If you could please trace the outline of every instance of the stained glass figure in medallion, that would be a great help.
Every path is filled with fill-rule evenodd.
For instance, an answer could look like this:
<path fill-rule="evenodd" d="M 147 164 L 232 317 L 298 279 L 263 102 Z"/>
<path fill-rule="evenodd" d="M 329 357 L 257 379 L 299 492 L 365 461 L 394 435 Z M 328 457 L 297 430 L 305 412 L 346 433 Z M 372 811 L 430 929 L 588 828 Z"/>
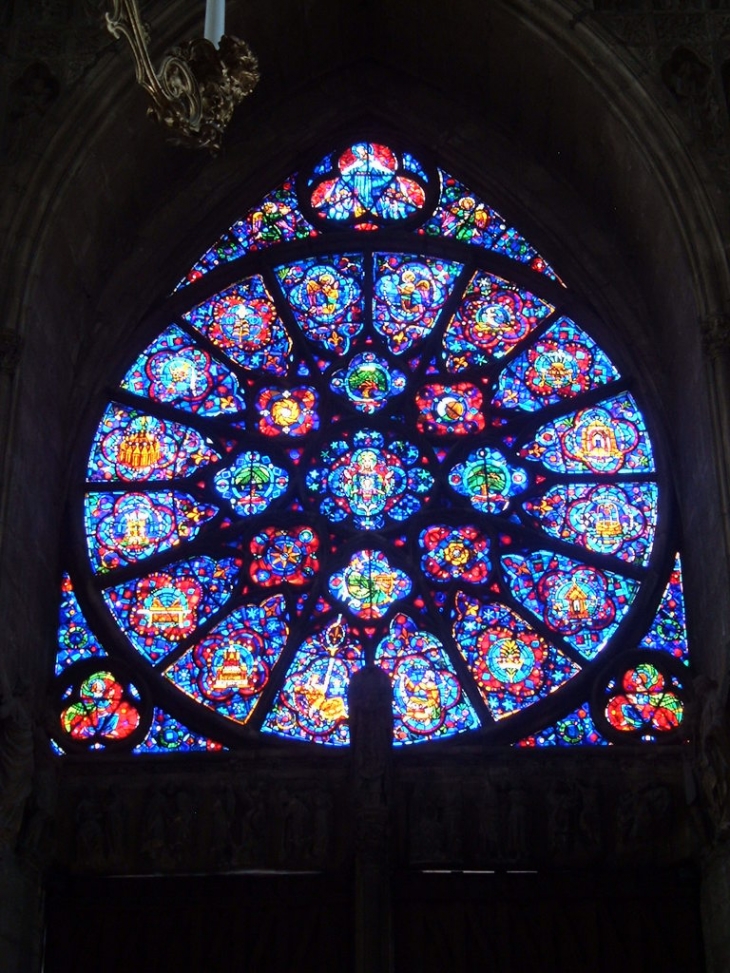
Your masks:
<path fill-rule="evenodd" d="M 313 388 L 304 386 L 287 389 L 265 387 L 259 394 L 256 403 L 256 410 L 258 417 L 258 430 L 265 435 L 274 436 L 280 435 L 301 437 L 319 428 L 318 403 L 318 394 Z"/>
<path fill-rule="evenodd" d="M 485 366 L 491 361 L 505 356 L 554 310 L 553 306 L 535 295 L 491 274 L 479 272 L 472 279 L 456 312 L 446 328 L 443 339 L 444 359 L 447 371 L 454 373 Z"/>
<path fill-rule="evenodd" d="M 626 393 L 602 404 L 586 408 L 540 427 L 532 441 L 524 446 L 519 454 L 527 459 L 540 462 L 553 472 L 567 473 L 614 474 L 620 472 L 654 472 L 652 449 L 644 423 L 632 395 Z"/>
<path fill-rule="evenodd" d="M 215 267 L 239 258 L 250 252 L 266 249 L 277 244 L 315 237 L 317 232 L 304 218 L 299 211 L 292 180 L 288 179 L 276 190 L 269 194 L 241 220 L 237 220 L 231 227 L 200 259 L 181 282 L 176 290 L 199 279 Z"/>
<path fill-rule="evenodd" d="M 393 735 L 395 745 L 415 742 L 425 737 L 447 737 L 479 726 L 479 718 L 461 686 L 452 663 L 439 640 L 428 632 L 419 629 L 413 619 L 404 614 L 398 614 L 392 620 L 388 634 L 378 645 L 375 652 L 375 662 L 389 674 L 393 688 L 394 730 Z"/>
<path fill-rule="evenodd" d="M 234 558 L 224 558 L 217 561 L 209 557 L 198 557 L 187 561 L 182 561 L 141 577 L 133 581 L 117 585 L 106 590 L 104 596 L 109 608 L 139 652 L 150 661 L 155 662 L 168 653 L 174 645 L 192 634 L 201 622 L 228 601 L 236 583 L 240 561 Z"/>
<path fill-rule="evenodd" d="M 433 477 L 425 467 L 424 461 L 416 446 L 400 440 L 386 444 L 383 435 L 372 430 L 359 430 L 351 440 L 338 440 L 322 451 L 320 462 L 307 475 L 307 487 L 312 493 L 321 497 L 320 506 L 321 513 L 334 523 L 349 521 L 358 529 L 371 530 L 384 526 L 386 520 L 404 521 L 422 507 L 421 496 L 429 491 L 433 483 Z"/>
<path fill-rule="evenodd" d="M 281 595 L 275 595 L 260 604 L 246 604 L 230 615 L 199 642 L 165 670 L 165 676 L 190 697 L 226 717 L 239 723 L 245 723 L 251 714 L 283 649 L 289 630 L 285 598 Z"/>
<path fill-rule="evenodd" d="M 346 620 L 339 616 L 328 623 L 320 632 L 306 639 L 297 651 L 282 688 L 262 728 L 263 732 L 333 745 L 344 745 L 349 743 L 347 691 L 351 677 L 364 663 L 364 655 L 361 644 L 351 633 Z"/>
<path fill-rule="evenodd" d="M 209 353 L 199 347 L 179 328 L 171 326 L 158 337 L 140 356 L 122 381 L 121 387 L 132 393 L 203 415 L 212 416 L 243 411 L 245 406 L 236 377 L 220 363 L 214 360 Z"/>
<path fill-rule="evenodd" d="M 460 580 L 479 585 L 487 580 L 491 566 L 489 555 L 489 539 L 477 527 L 469 525 L 457 527 L 451 527 L 447 525 L 435 525 L 423 530 L 419 537 L 419 545 L 425 552 L 421 560 L 421 569 L 430 582 L 445 583 L 455 580 Z"/>
<path fill-rule="evenodd" d="M 616 556 L 630 562 L 646 563 L 650 555 L 657 524 L 657 485 L 650 482 L 623 482 L 619 484 L 563 484 L 551 487 L 541 497 L 524 501 L 523 507 L 537 525 L 551 536 L 584 547 L 589 551 Z"/>
<path fill-rule="evenodd" d="M 541 408 L 576 396 L 620 377 L 618 371 L 590 337 L 566 318 L 562 318 L 553 325 L 524 352 L 512 361 L 501 374 L 493 404 L 501 408 L 518 408 L 528 411 L 535 411 Z"/>
<path fill-rule="evenodd" d="M 537 551 L 527 556 L 507 555 L 502 558 L 502 566 L 515 598 L 584 656 L 592 660 L 601 651 L 624 617 L 639 587 L 637 581 L 546 551 Z"/>
<path fill-rule="evenodd" d="M 509 227 L 500 215 L 471 192 L 461 182 L 440 170 L 442 191 L 440 201 L 435 213 L 424 225 L 420 232 L 430 236 L 439 236 L 453 237 L 465 243 L 502 253 L 521 263 L 526 264 L 533 270 L 557 281 L 555 273 L 542 256 L 513 228 Z"/>
<path fill-rule="evenodd" d="M 609 694 L 605 710 L 605 716 L 610 726 L 621 733 L 641 734 L 654 740 L 658 735 L 676 730 L 684 719 L 684 705 L 681 695 L 681 684 L 677 678 L 669 675 L 658 666 L 648 662 L 642 662 L 625 671 L 620 679 L 614 680 L 608 687 Z"/>
<path fill-rule="evenodd" d="M 395 152 L 387 146 L 376 143 L 360 142 L 351 146 L 338 157 L 334 166 L 329 159 L 324 163 L 327 175 L 315 180 L 310 199 L 312 208 L 320 219 L 338 222 L 347 222 L 357 226 L 376 226 L 382 223 L 405 219 L 422 208 L 425 201 L 425 173 L 409 154 L 401 160 Z"/>
<path fill-rule="evenodd" d="M 195 537 L 203 525 L 217 514 L 216 506 L 200 502 L 190 495 L 168 490 L 143 493 L 98 492 L 86 494 L 84 510 L 89 559 L 96 570 L 109 570 L 135 563 L 156 553 L 164 551 Z"/>
<path fill-rule="evenodd" d="M 411 593 L 412 585 L 407 573 L 391 565 L 386 555 L 382 551 L 362 550 L 352 555 L 348 564 L 343 570 L 334 572 L 331 576 L 329 584 L 331 594 L 346 605 L 350 611 L 362 618 L 373 619 L 381 618 L 395 602 Z"/>
<path fill-rule="evenodd" d="M 455 465 L 449 474 L 449 484 L 458 493 L 468 498 L 473 508 L 486 513 L 500 513 L 506 510 L 512 498 L 524 490 L 527 483 L 527 475 L 524 469 L 512 465 L 499 450 L 481 447 L 469 454 L 465 462 Z"/>
<path fill-rule="evenodd" d="M 416 395 L 416 404 L 420 414 L 417 424 L 418 431 L 439 435 L 468 435 L 482 431 L 485 427 L 485 419 L 481 410 L 483 401 L 481 391 L 471 383 L 461 382 L 447 385 L 436 383 L 424 386 Z"/>
<path fill-rule="evenodd" d="M 403 354 L 430 333 L 462 268 L 462 264 L 400 254 L 375 254 L 375 272 L 373 318 L 374 328 L 385 338 L 390 352 L 397 355 Z"/>
<path fill-rule="evenodd" d="M 75 685 L 71 685 L 63 696 L 60 720 L 62 730 L 72 742 L 101 746 L 122 741 L 133 735 L 140 725 L 139 693 L 134 685 L 118 678 L 114 673 L 102 665 Z"/>
<path fill-rule="evenodd" d="M 219 495 L 230 503 L 235 512 L 242 516 L 251 516 L 264 511 L 279 497 L 285 492 L 289 479 L 287 471 L 273 463 L 270 457 L 257 451 L 246 451 L 236 457 L 231 466 L 218 472 L 214 479 L 214 486 Z"/>
<path fill-rule="evenodd" d="M 286 584 L 299 587 L 307 584 L 312 580 L 319 569 L 318 552 L 321 543 L 316 533 L 307 524 L 284 528 L 266 527 L 251 540 L 250 547 L 253 558 L 250 569 L 250 576 L 256 583 L 264 587 L 268 587 Z"/>
<path fill-rule="evenodd" d="M 363 320 L 363 259 L 357 255 L 344 255 L 322 259 L 313 258 L 276 269 L 277 276 L 299 325 L 306 336 L 322 349 L 341 355 L 347 354 L 351 340 L 361 331 Z"/>
<path fill-rule="evenodd" d="M 202 467 L 219 459 L 219 454 L 198 431 L 180 423 L 161 419 L 111 402 L 98 427 L 88 463 L 88 479 L 96 483 L 117 479 L 129 482 L 139 482 L 147 480 L 169 480 L 189 475 Z"/>
<path fill-rule="evenodd" d="M 499 719 L 531 705 L 555 690 L 577 673 L 580 667 L 544 639 L 512 610 L 498 603 L 489 603 L 461 592 L 456 596 L 453 620 L 453 636 L 494 718 Z"/>
<path fill-rule="evenodd" d="M 279 316 L 273 300 L 260 276 L 254 276 L 233 286 L 194 308 L 184 316 L 189 323 L 218 346 L 232 361 L 252 372 L 263 371 L 280 377 L 288 372 L 288 360 L 291 350 L 291 340 Z"/>

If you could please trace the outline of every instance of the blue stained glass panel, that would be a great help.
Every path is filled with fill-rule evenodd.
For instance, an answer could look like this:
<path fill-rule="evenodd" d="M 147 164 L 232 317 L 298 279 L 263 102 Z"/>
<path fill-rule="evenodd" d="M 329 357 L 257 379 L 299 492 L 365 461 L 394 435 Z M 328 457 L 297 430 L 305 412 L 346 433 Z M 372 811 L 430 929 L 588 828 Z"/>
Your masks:
<path fill-rule="evenodd" d="M 205 555 L 172 564 L 144 576 L 110 588 L 104 592 L 105 602 L 134 646 L 148 661 L 156 662 L 169 652 L 176 644 L 193 633 L 199 624 L 224 605 L 235 589 L 241 562 L 233 558 L 214 559 Z"/>
<path fill-rule="evenodd" d="M 444 361 L 448 372 L 456 373 L 466 369 L 483 367 L 493 360 L 502 358 L 526 337 L 554 309 L 551 305 L 532 294 L 501 278 L 479 271 L 472 279 L 457 310 L 447 326 L 443 337 Z"/>
<path fill-rule="evenodd" d="M 80 607 L 69 575 L 64 573 L 61 591 L 61 601 L 59 613 L 58 646 L 54 674 L 59 675 L 64 669 L 78 661 L 89 658 L 107 656 L 105 651 L 92 632 Z"/>
<path fill-rule="evenodd" d="M 422 178 L 425 182 L 427 178 L 425 171 L 419 162 L 408 152 L 403 152 L 401 156 L 403 167 L 409 171 Z"/>
<path fill-rule="evenodd" d="M 381 619 L 395 602 L 409 594 L 412 588 L 412 583 L 407 575 L 398 568 L 391 565 L 387 557 L 382 551 L 362 550 L 353 554 L 345 568 L 332 574 L 329 584 L 331 594 L 346 605 L 355 614 L 362 618 Z"/>
<path fill-rule="evenodd" d="M 333 524 L 350 520 L 357 529 L 371 530 L 383 527 L 387 519 L 403 522 L 422 508 L 421 496 L 429 491 L 433 484 L 433 477 L 425 467 L 423 457 L 413 444 L 400 440 L 386 444 L 382 433 L 370 430 L 359 430 L 352 438 L 352 442 L 344 439 L 336 441 L 322 451 L 320 461 L 307 475 L 306 486 L 312 493 L 321 497 L 320 510 Z"/>
<path fill-rule="evenodd" d="M 515 229 L 510 227 L 498 238 L 494 241 L 490 248 L 496 253 L 500 253 L 514 260 L 527 265 L 536 272 L 544 274 L 554 280 L 558 280 L 553 270 L 533 246 L 529 244 L 521 234 Z"/>
<path fill-rule="evenodd" d="M 577 473 L 608 474 L 637 472 L 646 473 L 655 472 L 651 445 L 643 419 L 632 396 L 626 393 L 596 405 L 575 412 L 540 427 L 532 441 L 527 443 L 520 451 L 520 455 L 529 460 L 543 463 L 549 470 L 560 473 Z"/>
<path fill-rule="evenodd" d="M 393 687 L 394 745 L 401 745 L 416 742 L 425 738 L 442 738 L 478 728 L 480 721 L 462 688 L 452 664 L 440 641 L 430 633 L 419 629 L 413 620 L 404 614 L 397 614 L 391 622 L 389 633 L 378 645 L 375 652 L 375 662 L 389 675 Z"/>
<path fill-rule="evenodd" d="M 524 352 L 516 358 L 502 371 L 492 405 L 502 408 L 516 408 L 533 411 L 578 395 L 619 378 L 619 374 L 606 355 L 588 335 L 567 318 L 562 318 L 553 325 Z"/>
<path fill-rule="evenodd" d="M 253 558 L 249 571 L 252 580 L 264 587 L 269 587 L 284 584 L 300 587 L 306 585 L 312 580 L 319 569 L 319 538 L 309 525 L 292 526 L 286 528 L 266 527 L 250 541 L 250 550 Z"/>
<path fill-rule="evenodd" d="M 89 557 L 94 571 L 105 571 L 137 562 L 151 555 L 171 548 L 196 536 L 202 526 L 217 514 L 217 507 L 196 501 L 191 495 L 168 490 L 148 493 L 124 493 L 118 492 L 86 493 L 84 512 Z"/>
<path fill-rule="evenodd" d="M 419 545 L 425 552 L 421 560 L 421 569 L 431 582 L 447 583 L 455 579 L 477 584 L 484 583 L 487 579 L 491 567 L 488 538 L 477 527 L 469 525 L 457 527 L 451 527 L 447 525 L 434 525 L 423 530 L 419 537 Z"/>
<path fill-rule="evenodd" d="M 465 659 L 481 693 L 494 718 L 498 720 L 529 706 L 551 693 L 577 673 L 579 667 L 543 638 L 512 610 L 501 604 L 485 602 L 479 598 L 458 591 L 455 600 L 452 629 L 454 640 Z"/>
<path fill-rule="evenodd" d="M 224 749 L 220 744 L 208 738 L 197 734 L 161 709 L 156 707 L 154 711 L 150 729 L 142 742 L 131 751 L 136 754 L 156 753 L 209 752 L 217 752 Z"/>
<path fill-rule="evenodd" d="M 310 186 L 314 183 L 316 176 L 323 175 L 331 169 L 334 163 L 334 154 L 329 154 L 322 159 L 313 169 L 313 178 L 308 179 L 308 185 Z"/>
<path fill-rule="evenodd" d="M 197 262 L 178 286 L 176 291 L 198 279 L 219 265 L 239 258 L 247 253 L 266 249 L 272 246 L 294 240 L 315 237 L 318 233 L 304 218 L 299 211 L 293 180 L 289 179 L 276 190 L 270 193 L 241 220 L 236 221 L 231 227 Z"/>
<path fill-rule="evenodd" d="M 657 522 L 658 489 L 655 483 L 622 482 L 618 484 L 563 484 L 550 487 L 541 497 L 524 501 L 523 508 L 530 516 L 533 524 L 551 536 L 584 547 L 588 550 L 619 557 L 628 562 L 647 563 L 653 546 Z"/>
<path fill-rule="evenodd" d="M 228 500 L 235 512 L 242 516 L 251 516 L 263 512 L 286 491 L 289 480 L 287 471 L 273 463 L 269 456 L 255 451 L 246 451 L 236 457 L 230 467 L 220 470 L 214 478 L 214 487 L 221 497 Z"/>
<path fill-rule="evenodd" d="M 443 236 L 452 237 L 460 241 L 489 249 L 494 241 L 500 237 L 508 227 L 501 216 L 472 193 L 460 182 L 440 169 L 441 195 L 435 213 L 418 232 L 431 236 L 439 237 Z"/>
<path fill-rule="evenodd" d="M 272 387 L 263 388 L 258 395 L 256 403 L 256 413 L 258 417 L 258 431 L 269 436 L 305 436 L 310 432 L 319 428 L 319 418 L 318 409 L 319 397 L 315 389 L 307 386 L 283 389 Z"/>
<path fill-rule="evenodd" d="M 76 674 L 79 678 L 70 677 L 70 683 L 63 695 L 64 708 L 60 712 L 60 726 L 64 734 L 77 742 L 86 744 L 95 749 L 102 749 L 109 743 L 117 743 L 133 736 L 142 721 L 139 707 L 140 695 L 136 686 L 125 679 L 119 681 L 113 671 L 113 664 L 108 660 L 100 664 L 99 669 L 87 675 Z"/>
<path fill-rule="evenodd" d="M 485 426 L 485 419 L 482 411 L 482 392 L 471 383 L 461 382 L 448 385 L 437 383 L 426 385 L 416 394 L 416 403 L 420 416 L 417 422 L 418 431 L 437 435 L 469 435 L 482 431 Z"/>
<path fill-rule="evenodd" d="M 609 746 L 608 742 L 597 730 L 591 717 L 589 707 L 587 703 L 579 707 L 567 716 L 557 721 L 552 725 L 519 741 L 515 746 L 524 747 L 542 747 Z"/>
<path fill-rule="evenodd" d="M 349 744 L 350 740 L 347 694 L 350 680 L 354 674 L 365 662 L 362 647 L 350 631 L 346 621 L 340 615 L 324 627 L 322 631 L 306 639 L 298 649 L 279 694 L 262 727 L 262 731 L 286 737 L 337 746 Z"/>
<path fill-rule="evenodd" d="M 288 616 L 284 595 L 275 595 L 259 604 L 248 604 L 238 609 L 215 627 L 209 634 L 170 666 L 163 674 L 182 692 L 225 717 L 239 723 L 246 723 L 269 681 L 272 669 L 278 660 L 288 635 Z"/>
<path fill-rule="evenodd" d="M 219 460 L 219 453 L 197 431 L 180 423 L 161 419 L 111 402 L 107 408 L 98 427 L 91 450 L 87 471 L 88 479 L 93 482 L 103 482 L 117 479 L 132 482 L 151 480 L 167 480 L 190 475 L 203 466 Z"/>
<path fill-rule="evenodd" d="M 464 265 L 433 258 L 419 257 L 402 254 L 374 254 L 375 281 L 374 286 L 373 325 L 386 341 L 390 352 L 397 355 L 405 353 L 430 333 Z"/>
<path fill-rule="evenodd" d="M 361 142 L 352 145 L 339 156 L 334 167 L 323 178 L 314 181 L 310 204 L 321 219 L 339 222 L 348 221 L 357 226 L 365 221 L 386 222 L 404 219 L 424 206 L 425 190 L 419 181 L 402 172 L 398 156 L 387 146 L 375 143 Z M 414 167 L 415 160 L 411 156 L 408 170 L 425 180 L 422 170 L 418 173 Z"/>
<path fill-rule="evenodd" d="M 484 446 L 472 451 L 463 463 L 454 465 L 449 474 L 448 480 L 451 487 L 459 494 L 466 497 L 474 508 L 484 513 L 502 513 L 507 509 L 512 498 L 521 492 L 527 484 L 527 475 L 524 469 L 513 465 L 496 449 Z"/>
<path fill-rule="evenodd" d="M 688 649 L 681 563 L 679 554 L 677 554 L 672 572 L 656 615 L 647 634 L 642 640 L 639 647 L 665 652 L 688 664 Z"/>
<path fill-rule="evenodd" d="M 657 656 L 657 666 L 645 661 L 625 669 L 620 679 L 612 678 L 607 687 L 607 699 L 605 703 L 605 717 L 614 729 L 624 733 L 642 734 L 642 739 L 655 740 L 659 734 L 675 731 L 684 719 L 684 705 L 681 680 L 674 674 L 663 672 Z"/>
<path fill-rule="evenodd" d="M 291 341 L 261 276 L 255 275 L 221 292 L 184 315 L 185 320 L 222 349 L 232 361 L 251 372 L 261 371 L 280 376 L 287 374 L 291 349 Z"/>
<path fill-rule="evenodd" d="M 198 346 L 179 328 L 171 326 L 164 331 L 139 357 L 122 381 L 121 387 L 130 392 L 201 415 L 213 416 L 244 411 L 245 405 L 236 377 L 226 368 Z"/>
<path fill-rule="evenodd" d="M 383 409 L 393 397 L 399 394 L 405 389 L 407 381 L 406 375 L 399 370 L 391 367 L 386 360 L 371 352 L 365 352 L 352 357 L 345 368 L 335 371 L 332 375 L 330 384 L 332 389 L 345 398 L 359 411 L 365 414 L 373 414 Z"/>
<path fill-rule="evenodd" d="M 501 558 L 505 576 L 516 599 L 551 629 L 559 634 L 586 658 L 593 659 L 603 648 L 622 620 L 635 596 L 639 586 L 638 581 L 574 561 L 567 557 L 545 551 L 537 551 L 526 556 L 506 555 Z"/>
<path fill-rule="evenodd" d="M 514 229 L 509 227 L 501 216 L 453 177 L 439 169 L 441 182 L 441 195 L 435 214 L 420 228 L 419 233 L 437 237 L 452 237 L 463 242 L 501 253 L 552 279 L 558 280 L 553 270 L 531 245 Z"/>
<path fill-rule="evenodd" d="M 352 339 L 362 330 L 364 309 L 363 296 L 363 258 L 359 255 L 342 255 L 323 258 L 311 258 L 276 269 L 277 276 L 298 323 L 305 335 L 320 348 L 341 355 L 347 354 Z"/>

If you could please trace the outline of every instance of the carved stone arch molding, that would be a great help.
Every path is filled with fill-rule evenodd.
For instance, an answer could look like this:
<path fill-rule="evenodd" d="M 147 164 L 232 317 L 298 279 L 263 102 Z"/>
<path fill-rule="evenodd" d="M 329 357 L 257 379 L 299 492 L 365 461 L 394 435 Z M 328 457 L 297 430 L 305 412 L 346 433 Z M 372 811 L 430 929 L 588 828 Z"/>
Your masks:
<path fill-rule="evenodd" d="M 454 11 L 475 28 L 462 37 L 458 72 L 449 71 L 450 50 L 441 43 L 439 7 L 427 8 L 415 26 L 399 5 L 385 5 L 373 15 L 383 26 L 372 58 L 315 55 L 318 43 L 338 53 L 339 46 L 291 5 L 291 30 L 277 35 L 271 13 L 252 20 L 234 5 L 229 22 L 260 54 L 263 78 L 259 92 L 241 108 L 228 134 L 225 153 L 216 161 L 169 146 L 144 116 L 144 97 L 134 84 L 126 53 L 109 45 L 78 87 L 65 93 L 44 123 L 46 152 L 19 160 L 14 177 L 23 197 L 16 201 L 3 279 L 7 292 L 7 327 L 24 334 L 25 350 L 12 391 L 16 402 L 37 398 L 39 384 L 46 391 L 37 416 L 47 415 L 46 436 L 62 447 L 37 459 L 15 452 L 10 497 L 17 498 L 34 464 L 42 463 L 50 510 L 59 511 L 57 484 L 74 432 L 73 415 L 121 360 L 136 323 L 174 283 L 201 245 L 304 155 L 361 126 L 400 134 L 433 150 L 440 160 L 496 205 L 545 251 L 611 325 L 624 330 L 655 383 L 685 469 L 689 534 L 720 536 L 720 525 L 710 523 L 712 504 L 690 502 L 713 466 L 710 409 L 703 383 L 698 321 L 723 310 L 727 284 L 719 214 L 702 160 L 686 141 L 657 83 L 639 75 L 629 56 L 588 17 L 575 21 L 575 3 L 496 3 L 476 10 L 463 0 Z M 190 23 L 175 18 L 176 6 L 151 4 L 148 15 L 162 47 Z M 725 570 L 712 571 L 718 587 L 698 589 L 696 616 L 715 603 Z M 26 542 L 7 536 L 10 563 Z M 343 23 L 340 46 L 360 25 Z M 47 541 L 52 532 L 23 506 Z M 409 32 L 417 32 L 411 45 L 393 42 Z M 49 613 L 54 585 L 49 585 L 45 613 Z M 692 553 L 688 561 L 692 602 Z"/>

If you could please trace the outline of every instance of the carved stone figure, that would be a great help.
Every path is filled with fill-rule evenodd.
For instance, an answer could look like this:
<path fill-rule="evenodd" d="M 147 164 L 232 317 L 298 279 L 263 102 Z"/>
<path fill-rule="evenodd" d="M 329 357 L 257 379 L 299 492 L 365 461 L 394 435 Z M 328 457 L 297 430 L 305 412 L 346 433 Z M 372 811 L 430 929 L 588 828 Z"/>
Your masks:
<path fill-rule="evenodd" d="M 662 67 L 662 79 L 684 109 L 695 128 L 715 137 L 719 132 L 721 127 L 718 120 L 719 108 L 714 92 L 713 75 L 712 71 L 693 51 L 683 47 L 678 47 Z"/>
<path fill-rule="evenodd" d="M 102 819 L 102 810 L 97 800 L 86 794 L 78 803 L 76 809 L 76 858 L 78 863 L 89 868 L 99 868 L 105 863 L 104 835 Z"/>
<path fill-rule="evenodd" d="M 574 783 L 558 781 L 553 786 L 550 793 L 548 802 L 549 810 L 549 837 L 551 850 L 554 854 L 563 855 L 571 853 L 575 842 L 579 819 L 582 808 L 582 797 Z"/>
<path fill-rule="evenodd" d="M 0 854 L 13 849 L 21 826 L 26 801 L 31 791 L 34 764 L 33 749 L 33 729 L 26 699 L 25 687 L 17 686 L 13 692 L 4 691 L 0 697 Z"/>
<path fill-rule="evenodd" d="M 700 676 L 693 682 L 693 698 L 689 708 L 687 721 L 693 745 L 693 765 L 702 811 L 713 838 L 721 838 L 730 832 L 730 740 L 717 683 L 705 676 Z"/>
<path fill-rule="evenodd" d="M 282 791 L 280 801 L 281 812 L 280 851 L 280 856 L 282 863 L 301 861 L 308 853 L 311 836 L 312 826 L 310 809 L 298 795 Z"/>
<path fill-rule="evenodd" d="M 168 810 L 165 796 L 160 789 L 154 789 L 143 810 L 141 849 L 146 856 L 153 861 L 158 861 L 166 850 L 167 844 L 167 818 Z"/>
<path fill-rule="evenodd" d="M 54 817 L 56 811 L 58 776 L 57 770 L 51 759 L 48 737 L 40 727 L 34 729 L 34 757 L 35 771 L 33 776 L 31 793 L 26 803 L 23 823 L 19 841 L 19 849 L 22 856 L 36 868 L 41 868 L 50 852 Z"/>
<path fill-rule="evenodd" d="M 505 838 L 506 856 L 509 861 L 523 860 L 528 855 L 528 796 L 523 788 L 514 788 L 506 792 L 506 819 Z"/>

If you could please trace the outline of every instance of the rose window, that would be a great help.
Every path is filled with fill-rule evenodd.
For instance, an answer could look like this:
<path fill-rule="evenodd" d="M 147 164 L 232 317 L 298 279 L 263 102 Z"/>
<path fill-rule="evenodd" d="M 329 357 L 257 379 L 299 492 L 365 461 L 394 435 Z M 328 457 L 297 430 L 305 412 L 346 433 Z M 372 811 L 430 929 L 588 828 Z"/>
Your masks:
<path fill-rule="evenodd" d="M 523 746 L 586 745 L 677 739 L 685 707 L 687 650 L 680 564 L 671 519 L 671 488 L 644 412 L 646 399 L 628 358 L 609 357 L 580 322 L 580 302 L 519 232 L 451 175 L 399 148 L 364 141 L 339 149 L 285 182 L 233 224 L 175 288 L 163 330 L 149 331 L 100 417 L 79 469 L 81 503 L 72 516 L 79 542 L 63 582 L 57 666 L 58 749 L 154 752 L 246 747 L 254 734 L 259 741 L 345 745 L 349 742 L 348 685 L 362 666 L 380 666 L 391 677 L 395 745 L 422 743 L 458 736 Z"/>

